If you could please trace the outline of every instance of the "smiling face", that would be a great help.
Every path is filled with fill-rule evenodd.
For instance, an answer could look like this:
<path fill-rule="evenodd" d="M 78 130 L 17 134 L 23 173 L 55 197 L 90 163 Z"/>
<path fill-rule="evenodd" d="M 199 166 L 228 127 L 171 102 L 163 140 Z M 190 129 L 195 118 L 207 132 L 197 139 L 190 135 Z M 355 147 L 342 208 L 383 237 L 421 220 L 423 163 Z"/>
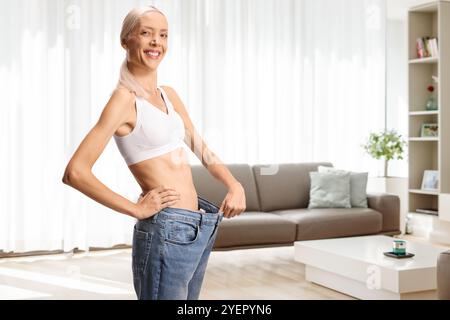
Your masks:
<path fill-rule="evenodd" d="M 148 11 L 139 18 L 139 22 L 129 36 L 127 41 L 125 41 L 124 46 L 127 50 L 128 62 L 135 67 L 138 67 L 152 70 L 156 70 L 166 53 L 168 41 L 168 23 L 164 15 L 156 11 Z"/>

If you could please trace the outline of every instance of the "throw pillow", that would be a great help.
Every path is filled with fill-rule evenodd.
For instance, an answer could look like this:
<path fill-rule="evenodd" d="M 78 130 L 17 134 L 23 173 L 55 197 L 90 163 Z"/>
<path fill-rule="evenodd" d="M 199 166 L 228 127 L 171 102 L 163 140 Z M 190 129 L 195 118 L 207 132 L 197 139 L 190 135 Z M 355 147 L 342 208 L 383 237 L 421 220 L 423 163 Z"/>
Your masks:
<path fill-rule="evenodd" d="M 318 172 L 340 173 L 344 173 L 346 172 L 350 173 L 350 189 L 351 207 L 368 208 L 367 197 L 367 190 L 366 192 L 368 177 L 368 172 L 363 173 L 359 173 L 342 170 L 336 169 L 331 167 L 319 166 L 318 168 Z"/>
<path fill-rule="evenodd" d="M 350 173 L 332 173 L 310 172 L 311 184 L 310 195 L 310 199 L 308 208 L 351 208 L 350 193 Z"/>

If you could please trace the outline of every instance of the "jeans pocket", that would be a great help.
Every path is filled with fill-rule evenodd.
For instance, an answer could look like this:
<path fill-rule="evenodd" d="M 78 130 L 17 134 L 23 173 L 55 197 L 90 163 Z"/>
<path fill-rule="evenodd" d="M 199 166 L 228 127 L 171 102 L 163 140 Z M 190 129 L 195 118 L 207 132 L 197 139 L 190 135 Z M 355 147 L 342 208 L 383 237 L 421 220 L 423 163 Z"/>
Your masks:
<path fill-rule="evenodd" d="M 199 226 L 193 223 L 190 223 L 186 221 L 172 220 L 167 220 L 165 226 L 166 232 L 166 236 L 165 241 L 169 243 L 175 244 L 186 245 L 190 244 L 195 243 L 199 236 Z"/>
<path fill-rule="evenodd" d="M 132 268 L 134 277 L 139 277 L 143 273 L 146 268 L 147 263 L 150 251 L 152 236 L 150 232 L 141 231 L 134 226 L 132 245 Z"/>

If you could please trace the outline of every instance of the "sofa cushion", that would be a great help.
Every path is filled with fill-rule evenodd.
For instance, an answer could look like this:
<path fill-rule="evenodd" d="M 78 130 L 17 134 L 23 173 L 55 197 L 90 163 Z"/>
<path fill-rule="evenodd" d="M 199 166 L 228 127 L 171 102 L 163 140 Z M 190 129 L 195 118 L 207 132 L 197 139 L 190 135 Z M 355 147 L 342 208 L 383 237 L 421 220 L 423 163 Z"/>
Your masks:
<path fill-rule="evenodd" d="M 194 185 L 199 195 L 220 207 L 221 204 L 227 193 L 227 189 L 223 184 L 210 174 L 208 170 L 202 165 L 192 165 L 192 172 Z M 246 202 L 246 211 L 256 211 L 260 210 L 259 205 L 258 194 L 257 194 L 255 181 L 251 167 L 246 164 L 227 164 L 226 166 L 234 177 L 240 182 L 245 190 Z"/>
<path fill-rule="evenodd" d="M 310 172 L 311 183 L 310 194 L 310 199 L 308 207 L 309 209 L 316 208 L 351 208 L 350 193 L 350 173 L 342 173 Z"/>
<path fill-rule="evenodd" d="M 382 215 L 377 211 L 367 208 L 340 208 L 336 209 L 326 208 L 324 209 L 296 209 L 275 211 L 271 213 L 297 223 L 297 233 L 296 240 L 311 240 L 327 238 L 342 237 L 379 233 L 382 229 Z"/>
<path fill-rule="evenodd" d="M 318 172 L 329 172 L 333 173 L 333 172 L 337 173 L 350 172 L 350 193 L 351 207 L 367 208 L 368 206 L 366 188 L 367 190 L 368 172 L 361 172 L 361 173 L 335 169 L 335 168 L 320 166 L 318 168 Z"/>
<path fill-rule="evenodd" d="M 285 219 L 273 214 L 261 212 L 257 212 L 249 211 L 230 219 L 224 218 L 219 226 L 218 232 L 214 248 L 222 248 L 240 246 L 256 245 L 281 244 L 291 243 L 295 241 L 296 231 L 296 226 L 295 222 Z"/>
<path fill-rule="evenodd" d="M 310 181 L 309 172 L 316 171 L 319 165 L 326 166 L 332 166 L 331 163 L 299 163 L 297 164 L 259 165 L 254 165 L 253 170 L 260 201 L 261 210 L 266 212 L 268 211 L 299 208 L 307 208 L 309 201 Z M 271 170 L 274 168 L 278 170 Z"/>

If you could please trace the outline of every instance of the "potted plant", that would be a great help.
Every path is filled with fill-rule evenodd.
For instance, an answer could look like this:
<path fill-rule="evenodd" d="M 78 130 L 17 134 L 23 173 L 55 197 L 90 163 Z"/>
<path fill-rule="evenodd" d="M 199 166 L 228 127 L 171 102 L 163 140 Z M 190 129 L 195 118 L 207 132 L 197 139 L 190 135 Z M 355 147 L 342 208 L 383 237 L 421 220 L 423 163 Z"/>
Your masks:
<path fill-rule="evenodd" d="M 378 160 L 380 159 L 384 159 L 384 178 L 388 177 L 388 165 L 390 160 L 399 159 L 403 159 L 404 147 L 406 146 L 406 142 L 403 140 L 401 135 L 394 130 L 390 130 L 379 133 L 371 133 L 365 145 L 363 146 L 366 152 L 374 158 Z"/>
<path fill-rule="evenodd" d="M 400 225 L 401 231 L 406 229 L 405 223 L 407 207 L 408 191 L 408 177 L 396 177 L 388 176 L 388 166 L 390 160 L 403 159 L 404 149 L 407 143 L 401 138 L 403 137 L 394 130 L 377 133 L 371 133 L 365 145 L 362 146 L 369 155 L 378 160 L 383 159 L 384 161 L 384 177 L 369 178 L 368 185 L 368 190 L 378 192 L 394 194 L 400 197 L 400 213 L 401 214 Z"/>

